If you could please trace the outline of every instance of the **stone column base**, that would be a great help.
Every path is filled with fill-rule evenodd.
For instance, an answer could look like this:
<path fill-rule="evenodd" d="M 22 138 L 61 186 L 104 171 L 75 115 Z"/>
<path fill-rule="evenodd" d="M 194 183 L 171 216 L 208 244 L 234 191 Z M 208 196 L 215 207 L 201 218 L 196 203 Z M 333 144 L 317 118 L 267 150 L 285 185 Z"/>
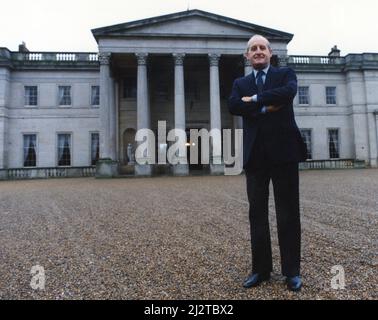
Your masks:
<path fill-rule="evenodd" d="M 0 180 L 7 180 L 8 178 L 8 170 L 6 169 L 0 169 Z"/>
<path fill-rule="evenodd" d="M 119 174 L 118 162 L 110 159 L 100 159 L 97 161 L 96 168 L 96 178 L 112 178 L 118 176 Z"/>
<path fill-rule="evenodd" d="M 362 168 L 366 168 L 366 164 L 365 160 L 355 160 L 354 163 L 354 168 L 358 168 L 356 169 Z"/>
<path fill-rule="evenodd" d="M 178 176 L 185 176 L 189 175 L 189 168 L 188 164 L 175 164 L 177 165 L 173 165 L 172 168 L 173 175 Z"/>
<path fill-rule="evenodd" d="M 152 174 L 152 166 L 149 164 L 144 165 L 136 164 L 135 167 L 135 175 L 138 176 L 151 176 Z"/>
<path fill-rule="evenodd" d="M 213 175 L 223 175 L 224 173 L 224 164 L 210 164 L 210 174 Z"/>

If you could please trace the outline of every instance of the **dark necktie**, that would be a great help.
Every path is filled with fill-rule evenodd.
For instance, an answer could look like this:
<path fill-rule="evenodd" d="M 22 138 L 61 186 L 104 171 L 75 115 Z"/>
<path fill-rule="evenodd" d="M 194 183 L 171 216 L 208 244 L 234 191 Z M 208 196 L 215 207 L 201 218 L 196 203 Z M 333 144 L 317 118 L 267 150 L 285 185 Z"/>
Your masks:
<path fill-rule="evenodd" d="M 258 94 L 261 94 L 263 91 L 264 82 L 263 81 L 263 75 L 265 74 L 264 71 L 261 70 L 257 72 L 256 81 L 258 92 Z"/>

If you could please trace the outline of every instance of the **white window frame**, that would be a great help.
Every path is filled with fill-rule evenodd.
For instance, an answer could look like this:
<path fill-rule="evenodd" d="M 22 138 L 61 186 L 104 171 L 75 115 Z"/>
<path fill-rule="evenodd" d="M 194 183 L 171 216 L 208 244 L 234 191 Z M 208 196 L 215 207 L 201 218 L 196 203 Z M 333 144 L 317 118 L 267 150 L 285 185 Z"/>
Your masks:
<path fill-rule="evenodd" d="M 22 147 L 21 158 L 21 166 L 19 167 L 26 168 L 37 168 L 39 165 L 39 140 L 38 133 L 34 132 L 22 132 L 22 142 L 21 149 Z M 24 166 L 24 136 L 26 136 L 27 135 L 35 135 L 36 137 L 35 151 L 36 155 L 36 165 L 34 166 Z"/>
<path fill-rule="evenodd" d="M 92 134 L 98 134 L 99 138 L 99 150 L 101 153 L 100 146 L 100 132 L 98 131 L 93 131 L 89 132 L 89 165 L 92 166 L 93 166 L 92 163 Z"/>
<path fill-rule="evenodd" d="M 336 85 L 332 86 L 333 85 L 327 85 L 325 88 L 325 98 L 326 102 L 325 100 L 327 106 L 337 106 L 338 101 L 337 96 L 337 87 Z M 334 97 L 335 99 L 335 103 L 328 103 L 327 96 L 328 98 L 327 93 L 327 89 L 329 88 L 333 88 L 335 89 L 335 93 Z"/>
<path fill-rule="evenodd" d="M 56 167 L 63 168 L 68 167 L 73 167 L 74 152 L 73 149 L 73 132 L 65 131 L 58 131 L 60 132 L 56 132 L 55 152 L 55 159 Z M 70 136 L 70 165 L 66 165 L 62 166 L 59 165 L 59 158 L 58 145 L 59 141 L 58 136 L 61 134 L 69 134 Z"/>
<path fill-rule="evenodd" d="M 310 86 L 306 85 L 302 85 L 298 86 L 298 105 L 301 106 L 309 106 L 310 104 Z M 301 103 L 300 100 L 300 88 L 306 88 L 308 89 L 307 96 L 307 103 Z"/>
<path fill-rule="evenodd" d="M 313 151 L 313 129 L 311 128 L 300 128 L 300 131 L 305 130 L 310 131 L 310 145 L 311 149 L 310 147 L 311 158 L 307 158 L 307 153 L 306 156 L 306 160 L 313 160 L 314 156 Z M 307 148 L 307 143 L 306 146 Z"/>
<path fill-rule="evenodd" d="M 57 105 L 61 108 L 72 108 L 73 104 L 73 86 L 69 84 L 58 84 L 57 87 Z M 71 104 L 64 105 L 60 104 L 60 92 L 59 88 L 61 87 L 70 87 L 70 100 Z"/>
<path fill-rule="evenodd" d="M 341 132 L 340 128 L 334 127 L 329 127 L 331 128 L 327 128 L 327 148 L 328 158 L 332 160 L 341 159 L 341 137 L 340 132 Z M 338 132 L 338 144 L 337 144 L 339 156 L 338 158 L 333 158 L 331 157 L 329 145 L 330 141 L 330 130 L 337 130 Z"/>
<path fill-rule="evenodd" d="M 90 100 L 89 105 L 90 103 L 91 108 L 99 108 L 100 106 L 101 101 L 100 96 L 100 86 L 96 84 L 92 84 L 91 86 L 90 84 Z M 93 100 L 92 99 L 92 91 L 93 87 L 98 87 L 99 89 L 99 94 L 98 96 L 99 104 L 92 104 Z"/>
<path fill-rule="evenodd" d="M 39 104 L 39 86 L 34 84 L 26 84 L 23 89 L 24 91 L 24 106 L 28 108 L 38 108 Z M 36 87 L 37 89 L 37 98 L 36 96 L 37 101 L 36 105 L 32 105 L 28 103 L 26 103 L 26 87 Z"/>

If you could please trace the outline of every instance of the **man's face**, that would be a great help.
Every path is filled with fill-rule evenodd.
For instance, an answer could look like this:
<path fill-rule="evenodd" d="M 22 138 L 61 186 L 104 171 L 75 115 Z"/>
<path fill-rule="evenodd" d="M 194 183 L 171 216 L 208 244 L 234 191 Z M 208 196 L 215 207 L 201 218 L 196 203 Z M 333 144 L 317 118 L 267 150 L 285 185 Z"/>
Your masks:
<path fill-rule="evenodd" d="M 268 45 L 267 41 L 263 38 L 258 38 L 253 40 L 250 44 L 249 49 L 245 56 L 251 63 L 255 69 L 260 70 L 265 68 L 270 62 L 271 56 L 272 58 L 272 53 Z"/>

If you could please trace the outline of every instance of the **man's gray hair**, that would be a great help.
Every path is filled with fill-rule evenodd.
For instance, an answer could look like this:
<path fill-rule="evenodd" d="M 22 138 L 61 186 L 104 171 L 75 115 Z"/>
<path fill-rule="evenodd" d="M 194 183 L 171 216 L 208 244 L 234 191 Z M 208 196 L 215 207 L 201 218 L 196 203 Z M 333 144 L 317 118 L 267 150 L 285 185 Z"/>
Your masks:
<path fill-rule="evenodd" d="M 269 40 L 263 36 L 262 35 L 256 34 L 251 37 L 247 43 L 247 44 L 246 52 L 248 52 L 250 48 L 250 46 L 252 42 L 253 41 L 257 38 L 264 39 L 267 43 L 268 48 L 271 50 L 272 50 Z"/>

